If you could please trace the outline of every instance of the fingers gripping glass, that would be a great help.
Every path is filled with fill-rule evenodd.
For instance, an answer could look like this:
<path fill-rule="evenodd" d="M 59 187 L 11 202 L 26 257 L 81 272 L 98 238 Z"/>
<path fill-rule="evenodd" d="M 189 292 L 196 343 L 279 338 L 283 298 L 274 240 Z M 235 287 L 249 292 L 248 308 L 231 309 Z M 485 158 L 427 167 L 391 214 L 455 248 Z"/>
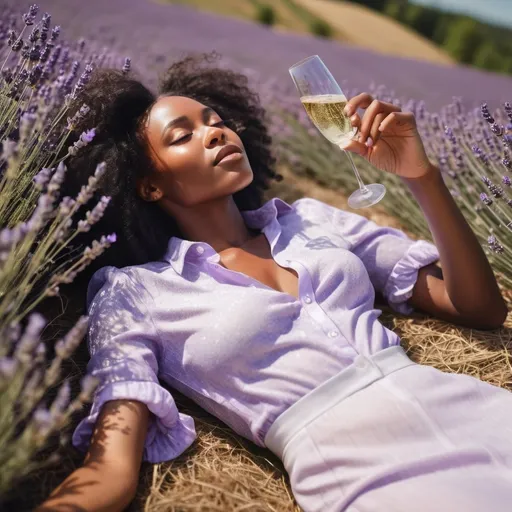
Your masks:
<path fill-rule="evenodd" d="M 339 146 L 349 158 L 360 188 L 353 192 L 348 199 L 349 206 L 354 209 L 366 207 L 376 204 L 384 197 L 386 190 L 382 184 L 375 184 L 365 185 L 362 180 L 350 154 L 344 149 L 357 133 L 357 129 L 352 126 L 350 119 L 343 112 L 347 100 L 340 87 L 322 60 L 316 55 L 303 60 L 288 69 L 299 93 L 301 101 L 310 119 L 322 134 L 331 142 Z"/>

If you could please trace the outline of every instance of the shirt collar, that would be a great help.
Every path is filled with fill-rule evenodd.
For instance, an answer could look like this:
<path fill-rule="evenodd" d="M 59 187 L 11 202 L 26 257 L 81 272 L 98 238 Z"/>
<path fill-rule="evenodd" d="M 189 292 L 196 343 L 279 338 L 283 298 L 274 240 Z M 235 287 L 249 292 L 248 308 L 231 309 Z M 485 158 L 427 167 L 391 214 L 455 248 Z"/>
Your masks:
<path fill-rule="evenodd" d="M 175 271 L 180 275 L 182 274 L 185 262 L 189 257 L 207 257 L 218 254 L 208 243 L 186 240 L 173 236 L 169 241 L 167 250 L 164 256 L 164 260 L 169 262 Z M 240 212 L 246 224 L 249 228 L 262 230 L 276 219 L 289 211 L 294 209 L 284 201 L 278 198 L 272 198 L 258 209 Z"/>

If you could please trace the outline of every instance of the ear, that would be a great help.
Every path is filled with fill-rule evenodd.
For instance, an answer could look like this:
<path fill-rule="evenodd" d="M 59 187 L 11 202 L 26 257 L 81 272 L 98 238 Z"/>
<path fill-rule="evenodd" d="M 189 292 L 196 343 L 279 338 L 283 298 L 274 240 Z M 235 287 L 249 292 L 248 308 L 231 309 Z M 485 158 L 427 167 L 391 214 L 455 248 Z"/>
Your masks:
<path fill-rule="evenodd" d="M 144 200 L 149 202 L 153 202 L 157 201 L 162 198 L 163 192 L 156 186 L 152 183 L 149 176 L 144 176 L 138 180 L 136 186 L 138 195 Z"/>

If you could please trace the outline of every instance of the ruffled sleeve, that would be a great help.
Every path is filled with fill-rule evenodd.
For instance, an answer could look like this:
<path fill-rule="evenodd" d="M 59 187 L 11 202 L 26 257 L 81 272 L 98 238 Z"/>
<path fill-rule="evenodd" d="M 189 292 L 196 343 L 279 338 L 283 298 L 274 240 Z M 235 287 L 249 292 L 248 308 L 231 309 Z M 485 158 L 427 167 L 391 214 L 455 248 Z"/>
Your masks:
<path fill-rule="evenodd" d="M 382 293 L 392 308 L 403 314 L 410 314 L 414 309 L 406 303 L 411 297 L 413 293 L 413 289 L 418 277 L 418 273 L 419 269 L 440 259 L 437 248 L 432 244 L 422 240 L 418 240 L 410 245 L 403 256 L 398 261 L 393 268 Z"/>
<path fill-rule="evenodd" d="M 81 451 L 87 451 L 92 433 L 103 404 L 110 400 L 129 399 L 146 403 L 150 412 L 149 425 L 144 447 L 143 460 L 153 463 L 168 461 L 180 455 L 192 444 L 196 437 L 194 422 L 190 416 L 179 413 L 171 393 L 158 382 L 158 369 L 161 348 L 158 332 L 152 321 L 150 311 L 152 299 L 143 285 L 135 281 L 124 272 L 114 267 L 104 267 L 93 276 L 88 291 L 89 315 L 88 346 L 91 357 L 86 370 L 99 379 L 100 383 L 95 393 L 89 414 L 77 426 L 72 437 L 72 444 Z"/>
<path fill-rule="evenodd" d="M 359 257 L 363 262 L 373 285 L 376 291 L 380 292 L 394 310 L 404 314 L 410 314 L 414 309 L 406 303 L 412 295 L 413 289 L 418 277 L 419 269 L 439 260 L 439 253 L 435 245 L 424 240 L 415 241 L 410 238 L 402 231 L 390 227 L 380 226 L 360 215 L 333 207 L 315 199 L 304 198 L 296 201 L 293 205 L 315 218 L 323 225 L 329 225 L 348 242 L 351 251 Z"/>

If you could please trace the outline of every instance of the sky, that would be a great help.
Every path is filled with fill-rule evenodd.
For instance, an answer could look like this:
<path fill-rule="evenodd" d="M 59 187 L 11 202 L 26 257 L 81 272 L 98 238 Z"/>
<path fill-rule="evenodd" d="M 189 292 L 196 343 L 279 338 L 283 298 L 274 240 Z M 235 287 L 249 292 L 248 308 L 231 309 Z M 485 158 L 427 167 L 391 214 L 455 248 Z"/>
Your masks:
<path fill-rule="evenodd" d="M 476 18 L 493 23 L 510 27 L 512 28 L 512 0 L 409 0 L 413 3 L 427 5 L 447 10 L 468 14 Z"/>

